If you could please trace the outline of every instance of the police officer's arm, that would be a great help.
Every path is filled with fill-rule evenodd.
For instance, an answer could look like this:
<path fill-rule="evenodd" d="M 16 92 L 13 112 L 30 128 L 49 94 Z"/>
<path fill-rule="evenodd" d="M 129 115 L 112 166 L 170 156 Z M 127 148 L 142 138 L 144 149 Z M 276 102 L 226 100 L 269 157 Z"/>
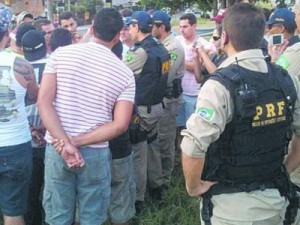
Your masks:
<path fill-rule="evenodd" d="M 25 100 L 25 105 L 28 105 L 33 104 L 37 101 L 37 97 L 39 88 L 37 84 L 33 68 L 30 63 L 26 60 L 22 58 L 16 56 L 13 67 L 15 77 L 20 84 L 22 86 L 27 89 Z"/>
<path fill-rule="evenodd" d="M 201 181 L 202 172 L 205 159 L 205 154 L 210 144 L 217 140 L 225 128 L 225 125 L 231 121 L 233 112 L 233 103 L 228 90 L 217 81 L 208 80 L 200 90 L 197 101 L 197 108 L 187 122 L 187 129 L 181 133 L 184 137 L 181 146 L 183 152 L 182 159 L 183 170 L 185 178 L 187 191 L 192 196 L 199 196 L 209 189 L 213 183 L 209 182 Z"/>
<path fill-rule="evenodd" d="M 297 77 L 290 75 L 293 80 L 294 84 L 297 94 L 297 99 L 295 103 L 295 107 L 293 115 L 293 121 L 292 126 L 293 132 L 294 134 L 291 142 L 289 148 L 289 153 L 286 158 L 285 163 L 287 169 L 289 173 L 293 172 L 296 168 L 300 166 L 300 84 Z"/>
<path fill-rule="evenodd" d="M 285 163 L 287 170 L 290 173 L 294 171 L 294 170 L 300 166 L 300 137 L 296 135 L 293 135 L 293 137 L 289 147 L 289 153 L 286 158 Z"/>
<path fill-rule="evenodd" d="M 139 48 L 134 51 L 129 50 L 126 55 L 123 61 L 133 72 L 136 76 L 136 74 L 140 74 L 147 59 L 147 55 L 144 49 L 143 48 Z"/>
<path fill-rule="evenodd" d="M 170 53 L 171 61 L 172 62 L 168 77 L 168 79 L 180 79 L 184 76 L 185 70 L 185 63 L 184 57 L 185 59 L 184 50 L 180 43 L 177 43 L 178 46 L 174 47 Z"/>

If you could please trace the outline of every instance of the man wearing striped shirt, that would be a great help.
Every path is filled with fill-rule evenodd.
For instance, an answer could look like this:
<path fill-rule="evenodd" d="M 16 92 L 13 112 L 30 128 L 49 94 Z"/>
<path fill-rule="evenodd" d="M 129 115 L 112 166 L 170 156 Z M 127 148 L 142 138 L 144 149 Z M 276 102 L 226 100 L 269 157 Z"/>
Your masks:
<path fill-rule="evenodd" d="M 74 215 L 74 207 L 76 202 L 79 214 L 79 221 L 81 225 L 102 224 L 106 219 L 110 193 L 110 155 L 108 147 L 108 141 L 126 131 L 131 118 L 135 93 L 135 82 L 133 74 L 110 50 L 119 40 L 120 33 L 123 23 L 121 16 L 116 10 L 106 8 L 99 11 L 96 15 L 92 26 L 93 38 L 91 42 L 63 47 L 56 50 L 52 55 L 44 71 L 38 103 L 41 117 L 47 130 L 46 140 L 49 144 L 54 139 L 59 139 L 64 143 L 64 147 L 56 151 L 52 145 L 48 144 L 46 148 L 45 165 L 45 176 L 44 205 L 46 216 L 46 222 L 51 225 L 62 224 L 72 224 Z"/>

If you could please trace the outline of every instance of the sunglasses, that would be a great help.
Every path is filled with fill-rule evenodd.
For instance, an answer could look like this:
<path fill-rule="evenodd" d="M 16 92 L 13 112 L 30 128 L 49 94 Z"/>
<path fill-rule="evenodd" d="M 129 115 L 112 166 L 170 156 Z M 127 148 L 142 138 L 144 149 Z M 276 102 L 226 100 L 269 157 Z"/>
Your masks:
<path fill-rule="evenodd" d="M 214 41 L 217 41 L 222 37 L 218 36 L 214 36 L 212 37 Z"/>
<path fill-rule="evenodd" d="M 282 25 L 279 24 L 272 24 L 268 25 L 269 30 L 273 28 L 273 27 L 280 26 Z"/>

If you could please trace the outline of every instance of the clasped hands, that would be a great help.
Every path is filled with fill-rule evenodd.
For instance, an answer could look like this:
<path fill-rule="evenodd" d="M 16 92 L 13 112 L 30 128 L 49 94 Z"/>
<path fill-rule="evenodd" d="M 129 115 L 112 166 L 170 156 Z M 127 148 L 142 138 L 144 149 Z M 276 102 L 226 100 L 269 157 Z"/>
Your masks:
<path fill-rule="evenodd" d="M 80 168 L 84 166 L 84 160 L 81 154 L 79 149 L 72 138 L 71 137 L 69 141 L 65 141 L 61 139 L 53 139 L 51 143 L 55 148 L 57 152 L 61 155 L 64 160 L 69 168 Z"/>

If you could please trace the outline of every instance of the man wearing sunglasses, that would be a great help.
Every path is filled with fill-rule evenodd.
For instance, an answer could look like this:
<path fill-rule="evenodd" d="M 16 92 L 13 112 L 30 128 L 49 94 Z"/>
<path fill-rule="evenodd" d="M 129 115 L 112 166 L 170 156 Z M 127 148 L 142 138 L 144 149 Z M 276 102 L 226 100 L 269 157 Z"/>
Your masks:
<path fill-rule="evenodd" d="M 295 36 L 296 24 L 295 19 L 295 15 L 293 12 L 286 8 L 277 8 L 271 15 L 267 23 L 269 30 L 269 35 L 282 34 L 283 34 L 284 39 L 288 40 L 289 41 L 288 46 L 291 46 L 296 43 L 300 41 L 299 36 Z"/>

